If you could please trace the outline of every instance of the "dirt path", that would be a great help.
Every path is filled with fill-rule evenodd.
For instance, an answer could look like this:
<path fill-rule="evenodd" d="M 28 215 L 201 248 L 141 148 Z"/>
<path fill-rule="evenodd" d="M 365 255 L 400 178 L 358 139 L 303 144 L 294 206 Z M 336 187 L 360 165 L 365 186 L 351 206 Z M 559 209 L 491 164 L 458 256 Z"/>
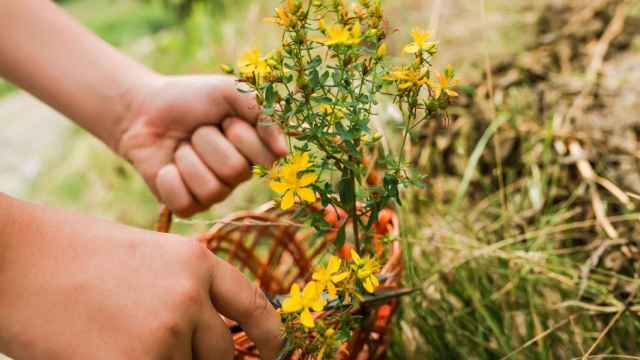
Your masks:
<path fill-rule="evenodd" d="M 0 124 L 3 128 L 0 132 L 0 192 L 19 197 L 24 196 L 32 180 L 38 173 L 44 161 L 61 150 L 65 134 L 72 125 L 63 116 L 25 92 L 20 93 L 0 99 Z"/>

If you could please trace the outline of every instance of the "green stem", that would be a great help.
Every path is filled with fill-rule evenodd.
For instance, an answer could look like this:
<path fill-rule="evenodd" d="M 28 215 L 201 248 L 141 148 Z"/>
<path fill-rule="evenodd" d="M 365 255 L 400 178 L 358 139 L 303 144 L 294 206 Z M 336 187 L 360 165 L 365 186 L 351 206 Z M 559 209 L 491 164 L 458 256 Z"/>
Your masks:
<path fill-rule="evenodd" d="M 349 172 L 350 179 L 352 190 L 351 208 L 350 210 L 351 214 L 354 238 L 354 242 L 356 250 L 359 254 L 361 250 L 359 234 L 359 221 L 357 213 L 357 207 L 356 184 L 356 180 L 354 174 L 351 169 Z"/>

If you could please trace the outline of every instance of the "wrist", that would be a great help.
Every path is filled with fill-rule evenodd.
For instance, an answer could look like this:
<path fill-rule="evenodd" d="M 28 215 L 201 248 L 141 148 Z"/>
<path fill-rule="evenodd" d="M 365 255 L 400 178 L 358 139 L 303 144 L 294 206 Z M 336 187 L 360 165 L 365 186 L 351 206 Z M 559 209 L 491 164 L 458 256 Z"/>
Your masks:
<path fill-rule="evenodd" d="M 115 107 L 111 119 L 104 120 L 105 129 L 101 130 L 101 134 L 93 133 L 99 138 L 109 147 L 115 152 L 121 155 L 120 147 L 120 143 L 123 136 L 134 124 L 140 105 L 150 88 L 154 87 L 161 82 L 164 76 L 141 66 L 129 75 L 125 76 L 121 90 L 116 93 Z"/>

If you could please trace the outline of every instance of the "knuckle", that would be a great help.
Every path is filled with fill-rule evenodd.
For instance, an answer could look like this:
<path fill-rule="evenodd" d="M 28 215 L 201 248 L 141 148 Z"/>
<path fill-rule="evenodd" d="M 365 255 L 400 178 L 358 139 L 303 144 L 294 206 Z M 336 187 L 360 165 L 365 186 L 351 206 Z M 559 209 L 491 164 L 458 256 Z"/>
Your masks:
<path fill-rule="evenodd" d="M 206 141 L 206 139 L 208 135 L 212 130 L 212 128 L 204 126 L 202 126 L 197 129 L 196 129 L 192 135 L 192 139 L 191 137 L 193 143 L 196 143 L 200 141 Z"/>
<path fill-rule="evenodd" d="M 162 343 L 173 344 L 177 344 L 187 335 L 187 331 L 181 321 L 180 317 L 172 314 L 167 316 L 159 316 L 155 318 L 152 321 L 150 325 L 151 338 L 156 338 L 165 339 Z"/>
<path fill-rule="evenodd" d="M 194 262 L 199 265 L 208 265 L 210 262 L 211 255 L 208 249 L 200 243 L 195 241 L 190 240 L 185 242 L 186 243 L 184 255 L 186 261 L 192 263 Z"/>
<path fill-rule="evenodd" d="M 220 200 L 224 198 L 224 190 L 220 184 L 210 182 L 200 190 L 200 198 L 201 202 L 205 205 L 211 204 Z"/>
<path fill-rule="evenodd" d="M 203 303 L 203 291 L 198 283 L 195 278 L 196 277 L 191 276 L 183 280 L 181 284 L 177 286 L 174 294 L 177 307 L 184 309 L 199 308 Z"/>
<path fill-rule="evenodd" d="M 182 201 L 184 202 L 179 202 L 173 205 L 172 209 L 179 217 L 183 217 L 184 218 L 192 216 L 196 212 L 193 205 L 195 205 L 190 201 Z"/>
<path fill-rule="evenodd" d="M 239 316 L 243 319 L 251 319 L 256 317 L 260 317 L 264 314 L 268 312 L 274 311 L 272 306 L 261 289 L 254 285 L 253 285 L 252 296 L 252 300 L 250 304 Z"/>
<path fill-rule="evenodd" d="M 221 175 L 226 181 L 234 184 L 239 183 L 246 180 L 250 177 L 250 171 L 248 163 L 243 159 L 236 158 L 234 159 L 230 159 L 224 168 Z"/>
<path fill-rule="evenodd" d="M 243 125 L 243 122 L 235 120 L 229 121 L 228 125 L 225 130 L 225 135 L 233 142 L 237 142 L 243 139 L 245 134 L 246 129 Z"/>

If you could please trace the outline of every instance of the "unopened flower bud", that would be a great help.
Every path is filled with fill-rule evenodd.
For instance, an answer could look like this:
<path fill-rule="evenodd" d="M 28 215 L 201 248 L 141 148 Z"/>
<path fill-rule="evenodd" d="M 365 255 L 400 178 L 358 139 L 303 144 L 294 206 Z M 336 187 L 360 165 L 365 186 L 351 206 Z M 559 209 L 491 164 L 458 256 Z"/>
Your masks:
<path fill-rule="evenodd" d="M 259 165 L 254 165 L 252 168 L 252 174 L 255 176 L 259 177 L 263 177 L 267 175 L 268 173 L 265 168 Z"/>
<path fill-rule="evenodd" d="M 376 55 L 378 58 L 382 58 L 386 56 L 387 52 L 387 47 L 386 43 L 382 43 L 378 48 L 376 52 Z"/>
<path fill-rule="evenodd" d="M 221 63 L 220 68 L 224 73 L 229 74 L 234 74 L 234 69 L 228 65 L 224 64 L 222 64 Z"/>

